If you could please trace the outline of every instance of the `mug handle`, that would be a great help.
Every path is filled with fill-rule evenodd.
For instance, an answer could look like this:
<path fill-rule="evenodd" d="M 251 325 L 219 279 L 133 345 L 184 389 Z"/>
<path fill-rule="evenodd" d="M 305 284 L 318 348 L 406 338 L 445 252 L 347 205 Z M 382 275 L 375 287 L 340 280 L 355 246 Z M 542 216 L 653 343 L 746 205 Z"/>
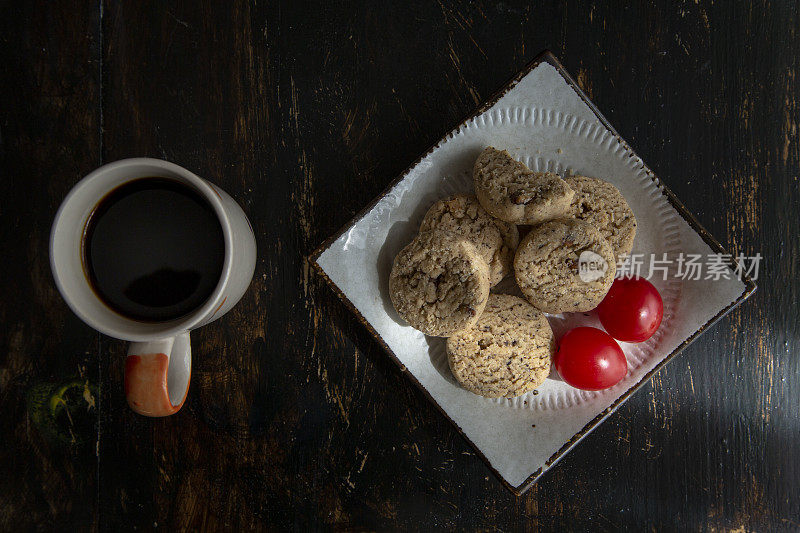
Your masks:
<path fill-rule="evenodd" d="M 131 409 L 144 416 L 159 417 L 171 415 L 180 410 L 187 396 L 191 375 L 191 350 L 189 333 L 185 332 L 174 337 L 156 341 L 130 343 L 126 359 L 124 384 L 127 401 Z"/>

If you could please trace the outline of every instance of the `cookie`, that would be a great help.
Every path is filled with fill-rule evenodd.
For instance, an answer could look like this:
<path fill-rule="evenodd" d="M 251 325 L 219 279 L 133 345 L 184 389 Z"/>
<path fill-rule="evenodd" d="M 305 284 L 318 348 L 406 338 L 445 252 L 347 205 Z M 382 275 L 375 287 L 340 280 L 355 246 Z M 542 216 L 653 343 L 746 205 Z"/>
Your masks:
<path fill-rule="evenodd" d="M 545 316 L 523 299 L 515 296 L 492 294 L 489 299 L 483 314 L 475 325 L 459 332 L 447 339 L 446 349 L 449 365 L 454 376 L 464 388 L 476 394 L 491 398 L 519 396 L 541 385 L 549 374 L 551 358 L 556 348 L 553 333 Z"/>
<path fill-rule="evenodd" d="M 420 232 L 436 230 L 446 231 L 463 236 L 471 242 L 489 266 L 492 286 L 503 278 L 494 279 L 502 274 L 503 268 L 500 264 L 503 258 L 500 252 L 504 245 L 504 237 L 494 218 L 485 211 L 474 195 L 456 195 L 438 201 L 428 210 L 420 226 Z"/>
<path fill-rule="evenodd" d="M 611 286 L 615 273 L 615 258 L 612 246 L 593 225 L 579 219 L 560 219 L 545 223 L 532 229 L 521 242 L 516 254 L 514 264 L 515 275 L 519 288 L 531 304 L 545 313 L 582 312 L 594 309 L 602 300 Z"/>
<path fill-rule="evenodd" d="M 490 277 L 493 286 L 503 280 L 504 278 L 513 273 L 513 259 L 520 240 L 520 235 L 516 224 L 506 222 L 496 218 L 492 218 L 499 230 L 502 238 L 502 244 L 495 253 L 490 265 Z"/>
<path fill-rule="evenodd" d="M 637 223 L 634 214 L 623 196 L 615 186 L 601 179 L 582 176 L 571 176 L 565 180 L 575 192 L 570 209 L 570 216 L 589 222 L 599 230 L 602 236 L 608 240 L 614 250 L 616 257 L 625 256 L 631 252 L 636 232 Z"/>
<path fill-rule="evenodd" d="M 389 280 L 390 298 L 399 315 L 413 327 L 428 335 L 445 337 L 476 323 L 486 304 L 490 287 L 488 266 L 478 253 L 474 245 L 461 236 L 441 231 L 422 232 L 395 257 Z"/>
<path fill-rule="evenodd" d="M 513 159 L 507 151 L 501 151 L 489 146 L 480 154 L 474 166 L 473 177 L 476 194 L 480 202 L 489 214 L 507 222 L 518 224 L 538 224 L 545 221 L 565 216 L 569 209 L 574 193 L 570 186 L 556 174 L 551 172 L 534 172 L 522 163 Z"/>

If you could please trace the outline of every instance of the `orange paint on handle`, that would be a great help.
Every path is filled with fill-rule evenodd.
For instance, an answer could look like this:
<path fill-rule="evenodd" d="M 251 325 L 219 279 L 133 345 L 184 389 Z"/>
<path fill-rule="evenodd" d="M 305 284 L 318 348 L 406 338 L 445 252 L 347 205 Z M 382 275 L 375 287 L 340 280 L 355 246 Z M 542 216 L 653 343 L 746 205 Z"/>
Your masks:
<path fill-rule="evenodd" d="M 125 366 L 125 393 L 130 407 L 136 412 L 143 415 L 154 417 L 171 415 L 178 411 L 183 405 L 183 399 L 178 406 L 173 406 L 170 401 L 167 386 L 167 373 L 169 360 L 166 354 L 162 353 L 131 355 L 127 356 Z"/>

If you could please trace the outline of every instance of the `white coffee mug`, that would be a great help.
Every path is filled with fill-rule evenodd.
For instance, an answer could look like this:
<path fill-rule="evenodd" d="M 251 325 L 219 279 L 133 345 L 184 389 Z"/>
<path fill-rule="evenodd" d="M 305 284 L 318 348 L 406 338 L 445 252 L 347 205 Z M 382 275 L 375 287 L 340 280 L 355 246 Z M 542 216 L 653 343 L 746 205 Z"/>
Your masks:
<path fill-rule="evenodd" d="M 179 166 L 163 160 L 144 158 L 131 158 L 108 164 L 92 172 L 73 187 L 59 208 L 52 227 L 50 239 L 50 258 L 53 275 L 58 289 L 69 306 L 81 319 L 93 328 L 107 335 L 131 342 L 125 364 L 125 392 L 129 404 L 134 411 L 147 416 L 165 416 L 177 412 L 182 406 L 188 391 L 191 373 L 191 351 L 188 332 L 221 317 L 238 302 L 248 287 L 254 271 L 256 259 L 256 246 L 253 230 L 241 207 L 227 194 L 216 186 Z M 143 322 L 123 316 L 109 307 L 98 297 L 90 284 L 83 260 L 83 240 L 90 214 L 108 193 L 127 182 L 144 177 L 162 177 L 177 181 L 197 191 L 212 207 L 222 228 L 225 253 L 221 277 L 211 295 L 200 307 L 179 318 L 162 322 Z"/>

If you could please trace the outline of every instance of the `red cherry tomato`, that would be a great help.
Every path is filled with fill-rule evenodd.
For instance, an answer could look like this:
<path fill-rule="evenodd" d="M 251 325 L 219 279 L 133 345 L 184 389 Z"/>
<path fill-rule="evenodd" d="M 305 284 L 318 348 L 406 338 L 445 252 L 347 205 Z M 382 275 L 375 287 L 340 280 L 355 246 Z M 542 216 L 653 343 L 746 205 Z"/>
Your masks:
<path fill-rule="evenodd" d="M 608 293 L 597 309 L 600 321 L 608 333 L 617 340 L 628 342 L 641 342 L 649 339 L 659 327 L 663 317 L 663 303 L 660 295 L 655 287 L 645 279 L 637 278 L 616 279 Z"/>
<path fill-rule="evenodd" d="M 620 381 L 627 374 L 627 363 L 623 352 L 615 340 L 602 330 L 591 327 L 578 327 L 571 330 L 561 339 L 554 363 L 561 377 L 569 384 L 577 388 L 585 390 L 599 390 L 611 387 Z"/>

